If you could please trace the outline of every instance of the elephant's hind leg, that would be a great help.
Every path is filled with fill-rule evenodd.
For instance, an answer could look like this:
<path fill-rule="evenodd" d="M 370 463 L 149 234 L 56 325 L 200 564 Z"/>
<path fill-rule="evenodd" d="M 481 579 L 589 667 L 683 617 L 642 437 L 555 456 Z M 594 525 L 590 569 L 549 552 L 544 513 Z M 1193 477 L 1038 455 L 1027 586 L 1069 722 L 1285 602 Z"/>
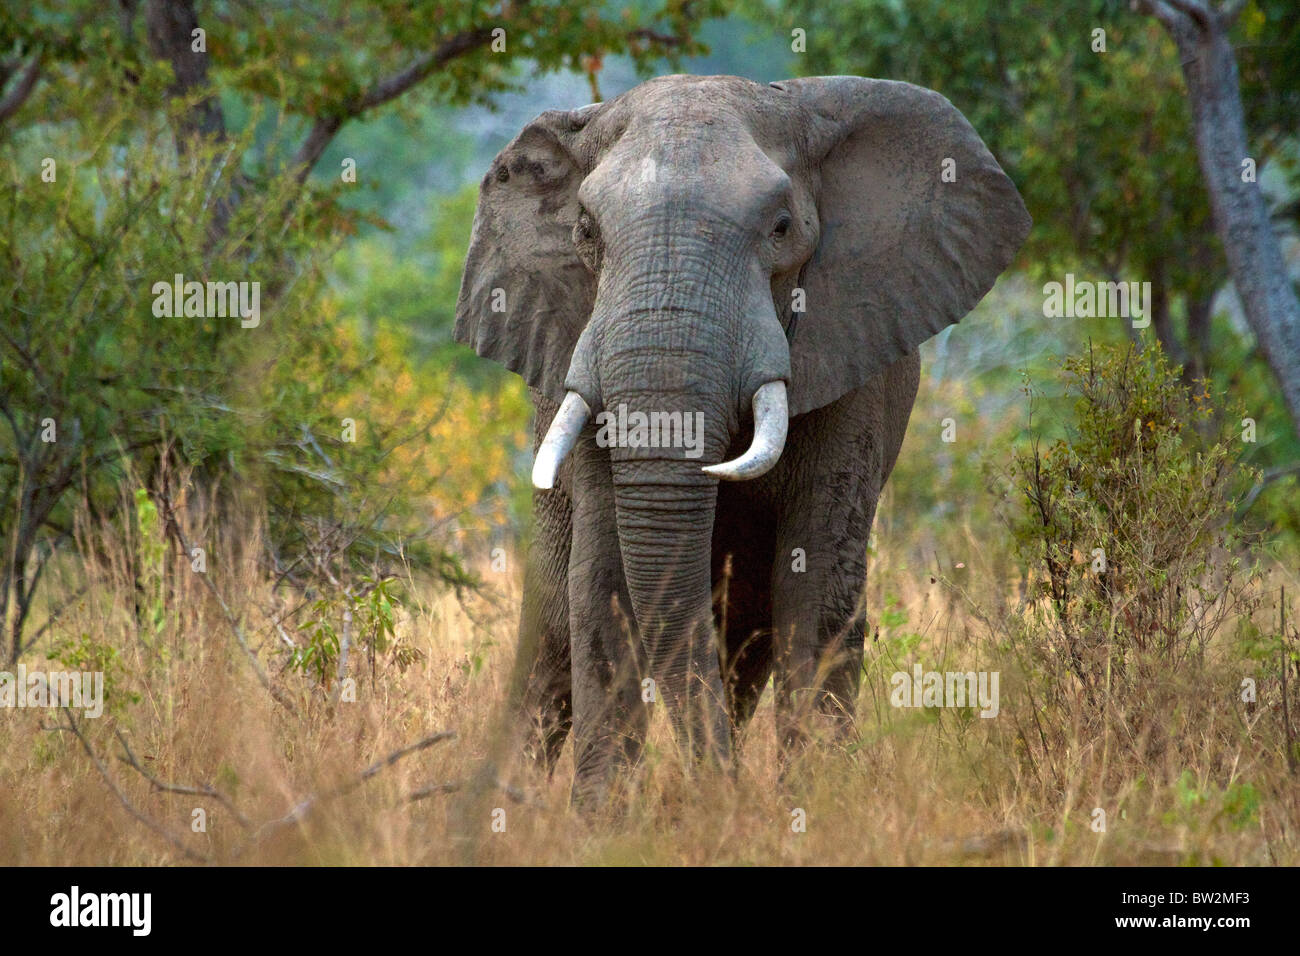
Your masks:
<path fill-rule="evenodd" d="M 720 662 L 734 744 L 738 745 L 771 676 L 773 666 L 771 632 L 771 570 L 776 531 L 771 524 L 756 518 L 752 502 L 725 487 L 719 494 L 714 540 L 713 559 L 715 625 L 719 636 Z"/>

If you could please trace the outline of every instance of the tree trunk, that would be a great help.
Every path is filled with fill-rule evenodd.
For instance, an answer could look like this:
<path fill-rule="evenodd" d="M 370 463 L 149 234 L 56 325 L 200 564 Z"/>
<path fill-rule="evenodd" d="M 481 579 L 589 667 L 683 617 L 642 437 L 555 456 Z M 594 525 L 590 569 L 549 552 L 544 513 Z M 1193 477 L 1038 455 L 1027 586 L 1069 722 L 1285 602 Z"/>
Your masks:
<path fill-rule="evenodd" d="M 1150 317 L 1153 330 L 1166 356 L 1173 362 L 1181 367 L 1186 367 L 1188 360 L 1187 352 L 1175 334 L 1172 321 L 1170 296 L 1168 288 L 1165 263 L 1162 257 L 1158 262 L 1155 270 L 1152 275 L 1152 300 Z"/>
<path fill-rule="evenodd" d="M 1199 162 L 1208 191 L 1216 230 L 1222 243 L 1231 276 L 1260 349 L 1276 377 L 1295 430 L 1300 437 L 1300 303 L 1291 282 L 1258 182 L 1243 182 L 1243 162 L 1251 157 L 1247 144 L 1235 55 L 1227 35 L 1232 18 L 1197 0 L 1144 0 L 1143 7 L 1156 16 L 1173 38 L 1179 51 L 1190 103 Z"/>
<path fill-rule="evenodd" d="M 151 56 L 168 61 L 175 77 L 169 93 L 176 98 L 192 96 L 205 90 L 210 91 L 188 108 L 177 115 L 175 123 L 175 142 L 178 155 L 182 156 L 202 142 L 224 141 L 226 137 L 225 118 L 218 94 L 211 87 L 208 76 L 208 53 L 194 50 L 194 32 L 200 27 L 193 0 L 149 0 L 144 9 L 147 42 Z M 230 222 L 239 203 L 245 183 L 242 173 L 237 167 L 231 174 L 231 191 L 217 195 L 211 229 L 212 245 L 225 238 Z"/>

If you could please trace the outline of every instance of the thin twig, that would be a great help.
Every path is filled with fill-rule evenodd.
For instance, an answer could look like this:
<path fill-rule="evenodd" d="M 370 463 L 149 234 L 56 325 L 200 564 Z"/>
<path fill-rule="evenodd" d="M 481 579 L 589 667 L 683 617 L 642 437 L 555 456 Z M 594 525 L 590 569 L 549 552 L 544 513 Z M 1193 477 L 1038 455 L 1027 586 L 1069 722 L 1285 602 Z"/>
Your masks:
<path fill-rule="evenodd" d="M 464 782 L 454 781 L 431 784 L 411 792 L 408 796 L 408 802 L 415 802 L 435 795 L 455 793 L 461 791 L 465 786 Z M 494 787 L 506 795 L 512 802 L 544 810 L 545 805 L 531 799 L 521 789 L 497 779 L 492 782 Z"/>
<path fill-rule="evenodd" d="M 159 780 L 139 763 L 123 733 L 119 729 L 115 734 L 125 753 L 125 757 L 119 758 L 145 777 L 155 790 L 183 795 L 206 797 L 215 800 L 232 813 L 245 829 L 252 828 L 252 822 L 234 806 L 230 799 L 209 784 L 198 786 L 190 786 L 167 783 Z"/>
<path fill-rule="evenodd" d="M 1271 483 L 1285 477 L 1295 474 L 1300 474 L 1300 462 L 1293 462 L 1288 464 L 1275 467 L 1262 472 L 1259 479 L 1247 494 L 1238 509 L 1238 515 L 1244 514 L 1254 503 L 1259 496 Z"/>
<path fill-rule="evenodd" d="M 456 735 L 455 730 L 445 730 L 426 737 L 413 744 L 393 752 L 368 767 L 348 783 L 328 791 L 310 794 L 301 800 L 285 815 L 267 822 L 260 827 L 249 841 L 235 850 L 233 856 L 239 856 L 250 847 L 257 844 L 280 830 L 301 822 L 320 804 L 347 794 L 385 769 L 411 754 L 425 749 L 446 740 L 453 739 Z"/>
<path fill-rule="evenodd" d="M 204 573 L 199 575 L 203 583 L 215 599 L 233 636 L 250 663 L 259 681 L 275 701 L 284 707 L 295 716 L 298 716 L 297 708 L 285 692 L 272 683 L 248 642 L 242 628 L 208 574 Z M 158 496 L 164 505 L 166 525 L 181 547 L 184 555 L 188 557 L 192 552 L 182 530 L 169 497 L 163 493 Z"/>

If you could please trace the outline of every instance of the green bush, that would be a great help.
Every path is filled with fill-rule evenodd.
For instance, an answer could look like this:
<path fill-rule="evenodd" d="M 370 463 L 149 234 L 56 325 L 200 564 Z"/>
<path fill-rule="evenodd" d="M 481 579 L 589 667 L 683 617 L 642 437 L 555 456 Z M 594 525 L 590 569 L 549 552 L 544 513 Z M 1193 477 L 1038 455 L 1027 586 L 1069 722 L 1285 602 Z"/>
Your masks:
<path fill-rule="evenodd" d="M 1099 688 L 1142 679 L 1156 669 L 1168 674 L 1202 655 L 1206 642 L 1228 615 L 1241 610 L 1241 583 L 1254 569 L 1242 566 L 1250 548 L 1230 519 L 1253 476 L 1240 462 L 1239 414 L 1219 412 L 1205 383 L 1187 387 L 1155 345 L 1098 350 L 1064 362 L 1067 394 L 1075 403 L 1066 436 L 1044 449 L 1039 441 L 1013 457 L 1009 475 L 1018 503 L 1010 519 L 1017 553 L 1027 566 L 1037 604 L 1047 603 L 1051 625 L 1036 632 L 1041 651 L 1074 675 L 1093 701 Z"/>

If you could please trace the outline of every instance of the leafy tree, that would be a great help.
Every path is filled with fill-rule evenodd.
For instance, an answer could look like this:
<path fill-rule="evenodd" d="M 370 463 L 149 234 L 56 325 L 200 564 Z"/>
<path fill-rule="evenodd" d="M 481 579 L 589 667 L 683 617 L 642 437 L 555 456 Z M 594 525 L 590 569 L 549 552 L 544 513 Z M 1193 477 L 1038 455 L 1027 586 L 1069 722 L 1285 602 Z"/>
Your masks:
<path fill-rule="evenodd" d="M 1247 319 L 1276 378 L 1296 430 L 1300 435 L 1300 300 L 1293 286 L 1260 187 L 1246 132 L 1236 57 L 1229 34 L 1247 4 L 1244 0 L 1232 0 L 1219 6 L 1205 0 L 1144 0 L 1138 5 L 1162 24 L 1177 45 L 1191 111 L 1197 152 L 1215 221 Z M 1295 38 L 1295 8 L 1264 5 L 1282 22 L 1289 23 Z M 1293 43 L 1291 53 L 1300 52 L 1300 43 Z"/>
<path fill-rule="evenodd" d="M 620 8 L 578 0 L 446 3 L 433 0 L 254 4 L 184 0 L 65 0 L 0 20 L 0 296 L 5 304 L 0 339 L 0 577 L 5 659 L 16 659 L 32 642 L 23 638 L 44 567 L 69 538 L 79 509 L 97 519 L 125 521 L 114 486 L 129 473 L 142 475 L 165 510 L 182 495 L 157 483 L 178 469 L 157 467 L 165 454 L 228 499 L 260 488 L 271 524 L 267 560 L 279 580 L 373 573 L 376 560 L 399 553 L 399 533 L 430 524 L 422 507 L 437 501 L 443 531 L 473 481 L 491 485 L 510 457 L 511 440 L 481 427 L 512 397 L 477 393 L 443 374 L 413 385 L 418 345 L 384 313 L 364 327 L 326 292 L 324 266 L 332 252 L 374 214 L 349 209 L 347 199 L 376 169 L 313 171 L 342 128 L 386 109 L 484 102 L 519 83 L 523 70 L 587 69 L 605 54 L 628 54 L 639 66 L 699 51 L 695 30 L 717 5 L 679 0 Z M 200 282 L 258 283 L 259 316 L 160 315 L 155 285 L 177 276 Z M 469 460 L 441 445 L 442 467 L 428 467 L 429 442 L 449 441 L 451 426 L 500 444 L 500 453 Z M 431 546 L 423 558 L 455 585 L 467 579 L 447 550 Z M 445 249 L 437 249 L 440 287 L 450 267 Z"/>

